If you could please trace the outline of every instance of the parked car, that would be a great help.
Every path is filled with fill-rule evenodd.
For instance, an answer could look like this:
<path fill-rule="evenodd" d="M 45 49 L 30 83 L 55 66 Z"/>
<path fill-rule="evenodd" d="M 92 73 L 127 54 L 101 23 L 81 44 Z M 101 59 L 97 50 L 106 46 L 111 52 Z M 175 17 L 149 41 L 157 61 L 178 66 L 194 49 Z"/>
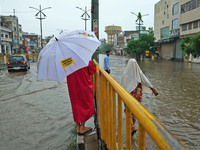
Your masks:
<path fill-rule="evenodd" d="M 29 68 L 30 70 L 30 63 L 26 57 L 25 55 L 13 55 L 9 57 L 7 65 L 8 71 L 9 72 L 13 70 L 19 70 L 24 69 L 22 70 L 28 71 Z"/>

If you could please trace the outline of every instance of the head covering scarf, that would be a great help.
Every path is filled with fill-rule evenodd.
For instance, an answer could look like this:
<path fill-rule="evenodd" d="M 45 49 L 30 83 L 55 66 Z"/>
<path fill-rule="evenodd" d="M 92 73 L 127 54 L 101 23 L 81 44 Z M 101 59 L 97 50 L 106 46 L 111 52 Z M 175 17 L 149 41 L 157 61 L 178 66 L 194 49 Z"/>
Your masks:
<path fill-rule="evenodd" d="M 143 73 L 138 64 L 136 60 L 134 59 L 130 59 L 128 62 L 128 63 L 124 71 L 122 76 L 121 85 L 130 93 L 136 88 L 139 83 L 141 83 L 143 91 L 143 93 L 147 93 L 152 94 L 152 90 L 149 88 L 153 88 L 153 87 L 150 82 Z"/>

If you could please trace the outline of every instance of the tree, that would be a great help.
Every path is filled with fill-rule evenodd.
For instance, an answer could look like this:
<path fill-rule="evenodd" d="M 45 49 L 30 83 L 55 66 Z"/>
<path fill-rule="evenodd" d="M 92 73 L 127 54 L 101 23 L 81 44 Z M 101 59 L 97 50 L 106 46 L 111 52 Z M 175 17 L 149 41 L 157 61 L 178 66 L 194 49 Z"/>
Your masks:
<path fill-rule="evenodd" d="M 145 49 L 144 52 L 147 50 L 151 51 L 149 52 L 151 53 L 155 53 L 157 45 L 157 43 L 155 41 L 155 37 L 151 34 L 149 35 L 143 35 L 140 37 L 141 38 L 139 39 L 144 42 L 142 44 L 144 45 L 142 45 L 144 49 Z"/>
<path fill-rule="evenodd" d="M 153 27 L 151 27 L 148 28 L 149 30 L 148 29 L 149 35 L 154 35 L 154 32 Z"/>
<path fill-rule="evenodd" d="M 106 53 L 107 50 L 110 50 L 111 51 L 112 46 L 113 48 L 113 44 L 105 44 L 101 47 L 103 48 L 100 48 L 100 53 Z"/>
<path fill-rule="evenodd" d="M 200 32 L 194 36 L 190 37 L 191 36 L 188 36 L 182 40 L 180 44 L 183 55 L 186 56 L 187 59 L 191 54 L 194 58 L 200 57 Z"/>
<path fill-rule="evenodd" d="M 126 48 L 124 49 L 126 50 L 128 54 L 135 54 L 136 56 L 137 61 L 141 60 L 140 59 L 140 55 L 144 55 L 146 53 L 144 52 L 148 50 L 152 53 L 155 53 L 156 49 L 155 37 L 152 35 L 143 35 L 137 40 L 130 40 L 128 43 Z"/>

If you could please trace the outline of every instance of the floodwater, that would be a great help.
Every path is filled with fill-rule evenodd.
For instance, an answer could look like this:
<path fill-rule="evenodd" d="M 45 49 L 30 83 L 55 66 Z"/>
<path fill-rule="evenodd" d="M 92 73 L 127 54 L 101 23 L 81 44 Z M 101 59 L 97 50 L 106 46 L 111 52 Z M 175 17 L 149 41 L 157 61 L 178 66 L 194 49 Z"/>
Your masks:
<path fill-rule="evenodd" d="M 156 60 L 146 59 L 143 61 L 139 62 L 140 67 L 144 73 L 150 81 L 154 87 L 159 93 L 159 95 L 155 96 L 144 94 L 143 97 L 142 104 L 157 118 L 178 138 L 191 150 L 200 150 L 200 86 L 200 64 L 191 63 L 183 62 L 177 62 L 165 60 Z M 110 55 L 111 75 L 116 81 L 121 82 L 121 77 L 125 68 L 129 58 L 124 56 L 114 56 Z M 147 135 L 147 150 L 155 150 L 156 146 L 152 143 L 151 139 Z M 100 66 L 103 67 L 103 55 L 100 58 Z M 125 135 L 125 129 L 122 130 Z M 124 120 L 124 128 L 125 128 L 125 119 Z M 124 141 L 125 144 L 125 138 Z"/>
<path fill-rule="evenodd" d="M 71 106 L 67 89 L 66 79 L 59 84 L 55 82 L 47 81 L 37 81 L 36 63 L 31 63 L 31 69 L 27 73 L 22 71 L 13 72 L 9 73 L 5 70 L 0 72 L 0 149 L 3 150 L 61 150 L 67 147 L 67 146 L 72 140 L 70 133 L 74 125 L 71 110 Z"/>
<path fill-rule="evenodd" d="M 36 64 L 31 62 L 31 69 L 27 72 L 19 71 L 8 73 L 7 70 L 0 70 L 0 150 L 7 150 L 60 150 L 65 149 L 72 140 L 70 132 L 74 126 L 67 86 L 65 78 L 60 84 L 52 81 L 37 81 Z M 176 136 L 190 149 L 195 150 L 200 149 L 200 114 L 199 110 L 200 100 L 200 64 L 196 64 L 179 62 L 175 62 L 164 60 L 153 60 L 147 59 L 139 63 L 139 64 L 144 73 L 159 93 L 157 97 L 144 94 L 142 104 L 153 114 Z M 110 55 L 111 72 L 111 76 L 120 83 L 121 79 L 121 76 L 129 58 L 124 56 L 114 56 Z M 100 66 L 103 67 L 103 59 L 105 55 L 100 55 Z M 147 144 L 147 149 L 154 149 L 152 145 L 149 148 Z"/>

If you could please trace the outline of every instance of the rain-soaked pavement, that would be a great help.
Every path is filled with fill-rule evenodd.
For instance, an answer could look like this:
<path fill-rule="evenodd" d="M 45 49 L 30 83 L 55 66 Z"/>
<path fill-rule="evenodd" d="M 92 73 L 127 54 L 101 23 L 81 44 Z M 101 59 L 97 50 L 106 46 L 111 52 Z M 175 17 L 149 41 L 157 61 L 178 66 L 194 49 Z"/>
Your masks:
<path fill-rule="evenodd" d="M 31 69 L 27 72 L 20 71 L 8 73 L 7 70 L 0 70 L 0 149 L 3 150 L 56 150 L 60 150 L 65 149 L 72 140 L 70 133 L 74 125 L 69 97 L 67 89 L 66 80 L 64 80 L 60 83 L 48 81 L 37 81 L 36 63 L 31 63 Z M 147 59 L 139 63 L 140 67 L 160 94 L 157 97 L 144 94 L 142 104 L 152 113 L 175 135 L 186 145 L 192 150 L 196 150 L 200 149 L 200 114 L 199 110 L 200 102 L 200 64 L 185 63 L 160 60 L 153 60 Z M 111 76 L 120 83 L 122 74 L 128 60 L 128 57 L 114 56 L 110 55 L 111 71 Z M 103 67 L 103 59 L 104 55 L 100 55 L 100 66 Z M 147 145 L 147 149 L 155 149 L 155 145 Z"/>

